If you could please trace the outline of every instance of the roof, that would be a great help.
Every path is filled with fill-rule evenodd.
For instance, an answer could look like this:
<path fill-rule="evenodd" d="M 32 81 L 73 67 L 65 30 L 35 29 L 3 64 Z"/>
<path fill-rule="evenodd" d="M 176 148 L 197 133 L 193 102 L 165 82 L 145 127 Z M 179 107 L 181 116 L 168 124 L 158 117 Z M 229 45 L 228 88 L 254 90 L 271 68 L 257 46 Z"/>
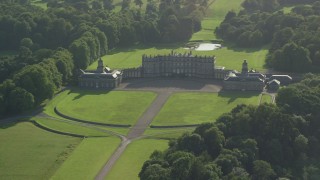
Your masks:
<path fill-rule="evenodd" d="M 269 78 L 272 79 L 285 80 L 290 80 L 291 82 L 292 79 L 293 78 L 288 75 L 273 75 Z"/>
<path fill-rule="evenodd" d="M 230 76 L 226 78 L 225 81 L 247 81 L 258 82 L 262 82 L 264 81 L 257 76 L 251 76 L 253 77 L 247 76 L 243 77 L 239 76 Z"/>
<path fill-rule="evenodd" d="M 116 79 L 121 72 L 119 71 L 115 71 L 117 70 L 114 71 L 110 73 L 102 72 L 104 73 L 97 73 L 89 72 L 85 72 L 78 77 L 82 78 L 86 78 L 101 79 L 99 78 L 108 79 Z"/>
<path fill-rule="evenodd" d="M 279 81 L 275 79 L 272 80 L 267 83 L 270 85 L 278 85 L 279 86 L 280 85 L 280 81 Z"/>
<path fill-rule="evenodd" d="M 255 73 L 257 72 L 253 73 L 248 73 L 248 77 L 249 75 L 251 77 L 256 76 L 262 79 L 265 79 L 265 75 L 260 73 Z"/>

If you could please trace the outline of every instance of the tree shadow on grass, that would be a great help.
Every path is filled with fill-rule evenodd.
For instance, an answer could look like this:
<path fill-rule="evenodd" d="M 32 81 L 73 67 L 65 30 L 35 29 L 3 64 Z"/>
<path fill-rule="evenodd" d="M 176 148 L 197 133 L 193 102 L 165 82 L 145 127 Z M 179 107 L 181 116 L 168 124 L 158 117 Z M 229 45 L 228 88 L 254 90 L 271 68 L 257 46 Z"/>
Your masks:
<path fill-rule="evenodd" d="M 13 127 L 18 124 L 21 123 L 26 122 L 30 122 L 30 118 L 22 117 L 21 118 L 17 117 L 11 117 L 9 118 L 5 118 L 7 119 L 0 120 L 0 129 L 5 129 Z"/>
<path fill-rule="evenodd" d="M 120 53 L 128 52 L 132 52 L 144 50 L 152 48 L 158 49 L 156 50 L 176 49 L 184 47 L 184 45 L 188 42 L 178 42 L 180 43 L 168 44 L 139 44 L 133 45 L 129 47 L 122 47 L 116 48 L 108 52 L 107 55 L 112 55 Z"/>
<path fill-rule="evenodd" d="M 237 52 L 241 52 L 252 53 L 263 50 L 268 50 L 270 46 L 269 44 L 262 46 L 258 47 L 248 48 L 239 47 L 236 45 L 232 43 L 228 42 L 223 42 L 222 46 L 224 47 L 222 48 L 228 48 L 226 49 L 231 50 Z"/>
<path fill-rule="evenodd" d="M 86 95 L 98 95 L 107 94 L 111 91 L 113 90 L 111 89 L 104 89 L 106 90 L 100 89 L 87 88 L 85 89 L 76 88 L 72 88 L 68 93 L 68 95 L 72 93 L 74 93 L 79 94 L 73 98 L 72 101 L 73 101 L 77 100 Z"/>
<path fill-rule="evenodd" d="M 218 93 L 218 97 L 229 98 L 228 100 L 228 104 L 229 104 L 233 102 L 238 98 L 250 98 L 256 96 L 257 96 L 261 93 L 260 92 L 248 91 L 242 91 L 244 92 L 238 91 L 221 91 Z"/>
<path fill-rule="evenodd" d="M 212 89 L 210 88 L 217 88 L 214 90 L 218 91 L 221 87 L 221 83 L 216 81 L 214 81 L 211 79 L 200 79 L 183 77 L 179 78 L 177 77 L 175 78 L 163 78 L 149 79 L 147 78 L 128 81 L 125 82 L 123 88 L 126 89 L 134 89 L 157 90 L 166 89 L 166 91 L 175 90 L 192 90 L 196 91 L 198 90 L 207 89 L 208 92 Z"/>

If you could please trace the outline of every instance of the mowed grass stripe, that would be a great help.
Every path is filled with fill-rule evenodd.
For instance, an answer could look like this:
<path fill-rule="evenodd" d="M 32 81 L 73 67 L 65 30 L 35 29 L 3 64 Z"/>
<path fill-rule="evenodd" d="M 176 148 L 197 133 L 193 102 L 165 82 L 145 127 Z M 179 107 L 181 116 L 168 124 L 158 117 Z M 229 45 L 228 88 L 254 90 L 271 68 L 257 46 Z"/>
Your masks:
<path fill-rule="evenodd" d="M 143 92 L 121 91 L 109 91 L 111 92 L 103 91 L 75 90 L 74 90 L 67 95 L 63 100 L 58 103 L 57 107 L 60 112 L 66 115 L 83 120 L 95 122 L 126 125 L 127 124 L 133 125 L 152 102 L 156 96 L 156 94 L 151 92 Z"/>
<path fill-rule="evenodd" d="M 51 179 L 62 180 L 94 179 L 97 174 L 118 146 L 120 142 L 120 139 L 115 137 L 109 137 L 105 138 L 88 138 L 84 139 L 82 143 L 78 146 L 72 154 L 59 169 L 54 175 Z"/>
<path fill-rule="evenodd" d="M 76 146 L 80 143 L 82 139 L 53 133 L 38 128 L 29 122 L 24 122 L 15 124 L 4 127 L 0 125 L 0 179 L 40 179 L 49 179 L 64 161 L 72 152 Z"/>
<path fill-rule="evenodd" d="M 149 157 L 153 152 L 155 150 L 164 150 L 168 148 L 168 141 L 166 140 L 143 139 L 142 139 L 135 141 L 128 145 L 128 146 L 124 152 L 117 161 L 116 163 L 108 174 L 105 178 L 107 180 L 137 180 L 139 179 L 138 175 L 142 167 L 144 162 L 149 159 Z"/>
<path fill-rule="evenodd" d="M 180 137 L 183 134 L 187 132 L 188 132 L 192 133 L 190 132 L 194 131 L 195 127 L 189 127 L 185 128 L 150 128 L 146 129 L 143 135 L 147 137 L 145 138 L 158 139 L 176 139 Z"/>
<path fill-rule="evenodd" d="M 155 118 L 152 123 L 152 125 L 159 126 L 181 125 L 198 124 L 206 122 L 214 122 L 218 117 L 224 113 L 228 112 L 239 104 L 249 104 L 258 105 L 259 101 L 259 93 L 251 92 L 224 92 L 222 93 L 176 93 L 172 95 L 159 113 Z"/>
<path fill-rule="evenodd" d="M 41 118 L 33 118 L 31 119 L 35 121 L 40 125 L 52 130 L 64 133 L 69 133 L 77 135 L 86 136 L 102 136 L 106 137 L 111 135 L 110 134 L 93 129 L 89 127 L 82 126 L 78 124 L 75 124 L 61 121 L 57 120 Z"/>

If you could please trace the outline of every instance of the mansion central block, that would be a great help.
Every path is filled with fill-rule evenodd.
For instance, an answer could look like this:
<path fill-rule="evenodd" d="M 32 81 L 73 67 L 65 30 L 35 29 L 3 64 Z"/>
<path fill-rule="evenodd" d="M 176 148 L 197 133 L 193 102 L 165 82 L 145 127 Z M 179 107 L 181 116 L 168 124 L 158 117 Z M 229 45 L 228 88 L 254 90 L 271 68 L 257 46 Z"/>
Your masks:
<path fill-rule="evenodd" d="M 142 55 L 142 63 L 143 77 L 187 77 L 210 78 L 214 78 L 215 56 L 194 56 L 190 53 L 181 54 L 172 52 L 171 54 L 167 55 L 162 55 L 152 56 Z"/>

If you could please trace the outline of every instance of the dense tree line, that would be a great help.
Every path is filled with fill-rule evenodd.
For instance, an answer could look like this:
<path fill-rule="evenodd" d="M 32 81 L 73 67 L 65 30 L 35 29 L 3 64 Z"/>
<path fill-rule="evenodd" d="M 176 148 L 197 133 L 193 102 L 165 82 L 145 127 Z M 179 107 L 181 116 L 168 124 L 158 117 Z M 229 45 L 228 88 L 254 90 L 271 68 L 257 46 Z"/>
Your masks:
<path fill-rule="evenodd" d="M 218 118 L 216 122 L 203 124 L 198 127 L 191 133 L 187 133 L 183 135 L 176 140 L 170 141 L 168 149 L 163 152 L 156 151 L 151 155 L 150 159 L 145 162 L 139 175 L 141 179 L 201 179 L 205 180 L 210 179 L 276 179 L 281 177 L 291 179 L 320 179 L 320 173 L 319 155 L 320 147 L 320 138 L 319 133 L 320 123 L 319 119 L 320 115 L 320 76 L 311 75 L 307 75 L 305 80 L 297 84 L 281 89 L 276 99 L 278 105 L 270 104 L 263 104 L 259 106 L 245 105 L 239 105 L 230 112 L 225 114 Z"/>
<path fill-rule="evenodd" d="M 134 1 L 140 8 L 138 9 L 129 7 L 130 3 L 119 12 L 113 12 L 112 0 L 98 0 L 92 1 L 84 0 L 80 1 L 68 0 L 64 1 L 56 0 L 50 0 L 46 11 L 38 7 L 31 5 L 29 1 L 2 1 L 0 4 L 0 51 L 7 50 L 19 51 L 23 53 L 19 58 L 26 58 L 36 51 L 42 49 L 49 49 L 53 50 L 59 47 L 67 48 L 72 54 L 75 60 L 75 67 L 80 68 L 85 68 L 91 63 L 99 57 L 106 54 L 108 48 L 114 48 L 118 46 L 128 46 L 138 42 L 147 43 L 174 42 L 187 40 L 191 37 L 192 33 L 201 30 L 201 19 L 205 10 L 207 0 L 189 0 L 183 3 L 179 1 L 169 1 L 165 0 L 158 2 L 152 1 L 148 1 L 145 12 L 141 10 L 142 1 Z M 17 63 L 12 63 L 6 58 L 0 65 L 6 66 Z M 25 40 L 24 45 L 21 44 L 23 39 Z M 18 68 L 17 66 L 12 69 Z"/>
<path fill-rule="evenodd" d="M 277 8 L 272 8 L 268 11 L 263 8 L 264 5 L 255 6 L 251 3 L 260 2 L 265 2 L 265 0 L 246 0 L 243 4 L 245 9 L 237 14 L 235 12 L 231 11 L 227 14 L 224 20 L 215 32 L 223 39 L 227 41 L 234 42 L 236 45 L 244 47 L 255 47 L 270 44 L 270 48 L 266 60 L 267 65 L 277 70 L 291 72 L 320 72 L 320 40 L 319 38 L 320 2 L 316 1 L 310 5 L 295 5 L 291 12 L 286 14 L 282 11 L 274 11 L 285 5 L 299 2 L 287 0 L 288 1 L 270 1 L 278 4 Z M 308 3 L 304 1 L 303 3 Z M 311 3 L 312 1 L 307 1 Z"/>
<path fill-rule="evenodd" d="M 42 103 L 44 100 L 52 97 L 55 91 L 56 91 L 64 84 L 71 80 L 72 76 L 74 63 L 73 62 L 72 55 L 67 49 L 60 48 L 55 51 L 47 50 L 49 51 L 43 50 L 45 52 L 37 52 L 35 56 L 29 57 L 38 62 L 37 56 L 41 56 L 41 62 L 32 64 L 30 65 L 26 65 L 20 69 L 20 70 L 13 74 L 11 79 L 6 79 L 0 86 L 0 116 L 10 114 L 23 112 L 29 110 Z M 12 61 L 16 62 L 19 61 L 19 56 Z"/>

